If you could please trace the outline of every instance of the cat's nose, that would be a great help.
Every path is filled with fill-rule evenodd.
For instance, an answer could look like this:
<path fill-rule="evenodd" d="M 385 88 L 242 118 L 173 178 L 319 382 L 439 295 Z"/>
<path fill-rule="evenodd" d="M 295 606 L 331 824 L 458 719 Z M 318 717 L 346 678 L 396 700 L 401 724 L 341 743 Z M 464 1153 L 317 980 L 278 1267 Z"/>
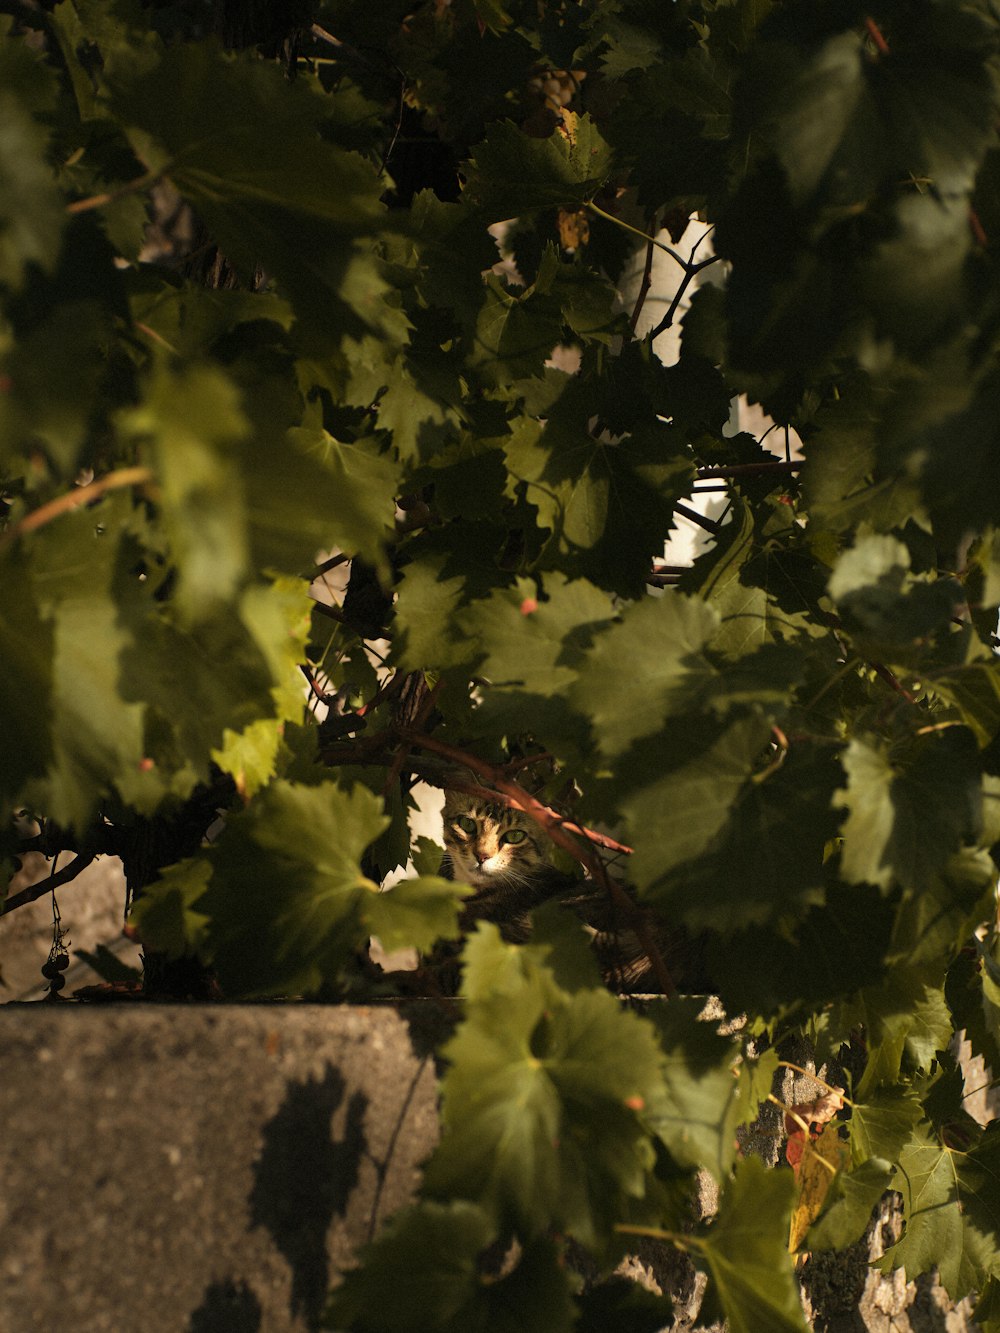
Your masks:
<path fill-rule="evenodd" d="M 489 852 L 480 849 L 476 849 L 473 853 L 478 864 L 482 865 L 485 861 L 489 859 Z"/>

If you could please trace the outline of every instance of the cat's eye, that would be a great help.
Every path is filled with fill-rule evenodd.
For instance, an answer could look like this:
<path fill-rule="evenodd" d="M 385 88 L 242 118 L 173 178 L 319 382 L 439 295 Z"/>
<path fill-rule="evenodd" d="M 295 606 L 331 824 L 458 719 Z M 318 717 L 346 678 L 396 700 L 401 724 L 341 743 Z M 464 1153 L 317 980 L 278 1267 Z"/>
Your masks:
<path fill-rule="evenodd" d="M 457 818 L 455 822 L 457 827 L 467 834 L 472 835 L 476 833 L 477 827 L 476 821 L 469 816 L 463 815 Z"/>
<path fill-rule="evenodd" d="M 514 844 L 520 843 L 525 839 L 526 835 L 524 831 L 516 829 L 512 829 L 505 833 L 501 839 L 501 843 Z"/>

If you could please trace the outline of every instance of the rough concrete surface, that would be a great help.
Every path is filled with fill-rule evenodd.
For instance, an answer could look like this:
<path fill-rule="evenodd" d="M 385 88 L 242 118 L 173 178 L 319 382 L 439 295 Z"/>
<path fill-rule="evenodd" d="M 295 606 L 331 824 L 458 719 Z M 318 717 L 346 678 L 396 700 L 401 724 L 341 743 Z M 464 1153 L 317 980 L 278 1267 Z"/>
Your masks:
<path fill-rule="evenodd" d="M 303 1333 L 315 1327 L 335 1276 L 386 1216 L 409 1200 L 438 1133 L 434 1068 L 414 1055 L 403 1020 L 391 1010 L 318 1006 L 80 1006 L 35 1004 L 0 1007 L 0 1329 L 7 1333 L 60 1329 L 92 1333 Z"/>

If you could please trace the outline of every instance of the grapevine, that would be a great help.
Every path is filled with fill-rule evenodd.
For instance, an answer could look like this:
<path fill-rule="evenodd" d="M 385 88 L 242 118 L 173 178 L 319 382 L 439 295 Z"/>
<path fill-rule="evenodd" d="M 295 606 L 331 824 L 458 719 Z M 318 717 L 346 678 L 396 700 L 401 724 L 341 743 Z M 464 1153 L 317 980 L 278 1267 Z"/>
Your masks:
<path fill-rule="evenodd" d="M 524 944 L 483 922 L 461 943 L 461 1022 L 443 1048 L 442 1134 L 413 1207 L 394 1218 L 332 1293 L 328 1326 L 349 1331 L 600 1327 L 637 1301 L 636 1328 L 668 1327 L 667 1301 L 572 1277 L 573 1252 L 605 1278 L 639 1237 L 656 1237 L 706 1276 L 701 1316 L 743 1330 L 806 1328 L 796 1273 L 811 1256 L 857 1244 L 889 1190 L 902 1197 L 903 1231 L 881 1268 L 929 1275 L 989 1333 L 1000 1328 L 1000 1130 L 972 1121 L 955 1054 L 962 1031 L 992 1078 L 1000 1066 L 1000 971 L 996 903 L 1000 810 L 1000 502 L 997 481 L 1000 182 L 1000 20 L 988 0 L 817 6 L 804 0 L 423 0 L 231 6 L 204 1 L 66 0 L 9 6 L 0 24 L 0 790 L 5 809 L 31 813 L 2 836 L 9 868 L 26 849 L 53 858 L 49 881 L 7 897 L 5 914 L 74 878 L 99 853 L 122 857 L 150 995 L 358 998 L 372 978 L 359 963 L 370 937 L 427 954 L 457 935 L 466 887 L 440 875 L 440 848 L 410 837 L 414 783 L 473 790 L 528 812 L 588 888 L 610 896 L 647 955 L 660 993 L 634 1009 L 605 987 L 579 920 L 546 904 Z M 755 1124 L 780 1103 L 797 1161 L 765 1164 L 751 1150 Z M 680 519 L 694 517 L 706 542 L 695 559 L 663 555 Z M 755 435 L 730 428 L 735 401 L 758 404 L 774 424 Z M 790 1101 L 773 1083 L 806 1058 L 816 1088 Z M 719 1187 L 718 1208 L 691 1219 L 706 1172 Z M 664 365 L 651 344 L 679 324 L 679 359 Z M 674 931 L 691 947 L 678 972 L 660 943 Z M 60 936 L 45 976 L 62 989 Z M 706 518 L 696 498 L 710 489 L 724 504 Z M 673 286 L 656 290 L 665 253 Z"/>

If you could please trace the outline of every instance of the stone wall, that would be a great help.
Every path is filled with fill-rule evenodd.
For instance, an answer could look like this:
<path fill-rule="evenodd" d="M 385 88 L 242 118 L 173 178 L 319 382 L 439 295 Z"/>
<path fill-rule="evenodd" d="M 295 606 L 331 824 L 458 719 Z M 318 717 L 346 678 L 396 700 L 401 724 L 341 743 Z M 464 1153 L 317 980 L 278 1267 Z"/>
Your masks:
<path fill-rule="evenodd" d="M 391 1009 L 298 1006 L 151 1006 L 139 1002 L 82 1006 L 59 1003 L 0 1007 L 0 1181 L 0 1329 L 12 1333 L 61 1328 L 79 1333 L 306 1333 L 315 1326 L 335 1278 L 385 1217 L 409 1200 L 437 1136 L 436 1087 L 431 1060 L 414 1054 L 406 1023 Z"/>

